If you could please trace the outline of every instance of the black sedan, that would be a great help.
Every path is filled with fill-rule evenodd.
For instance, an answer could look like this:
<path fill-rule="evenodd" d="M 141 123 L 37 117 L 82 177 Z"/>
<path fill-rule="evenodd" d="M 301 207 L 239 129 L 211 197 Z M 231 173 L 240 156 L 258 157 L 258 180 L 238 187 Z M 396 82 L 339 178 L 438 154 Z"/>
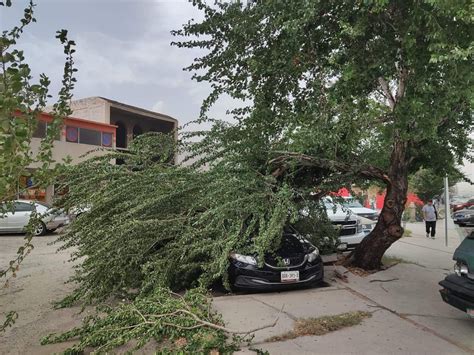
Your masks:
<path fill-rule="evenodd" d="M 302 287 L 311 287 L 322 283 L 324 274 L 323 265 L 318 249 L 302 237 L 296 234 L 284 234 L 279 249 L 273 254 L 269 254 L 265 256 L 263 263 L 259 263 L 255 256 L 243 255 L 236 253 L 231 253 L 230 258 L 229 277 L 232 287 L 237 290 L 245 290 L 266 291 Z"/>

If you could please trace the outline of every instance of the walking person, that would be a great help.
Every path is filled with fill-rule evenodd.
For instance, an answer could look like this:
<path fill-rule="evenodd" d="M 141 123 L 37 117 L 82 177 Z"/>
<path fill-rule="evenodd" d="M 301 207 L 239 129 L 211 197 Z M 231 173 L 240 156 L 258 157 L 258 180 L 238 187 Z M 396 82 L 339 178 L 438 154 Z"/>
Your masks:
<path fill-rule="evenodd" d="M 435 239 L 436 229 L 437 212 L 435 207 L 433 204 L 433 200 L 430 199 L 422 208 L 423 216 L 425 222 L 426 232 L 426 237 L 428 238 L 431 236 L 432 239 Z"/>

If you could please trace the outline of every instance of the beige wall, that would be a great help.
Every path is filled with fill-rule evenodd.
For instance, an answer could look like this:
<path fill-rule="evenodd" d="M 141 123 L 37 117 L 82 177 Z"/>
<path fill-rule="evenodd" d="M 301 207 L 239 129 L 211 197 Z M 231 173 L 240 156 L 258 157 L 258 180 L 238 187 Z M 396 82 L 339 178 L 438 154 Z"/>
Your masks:
<path fill-rule="evenodd" d="M 68 156 L 72 159 L 72 164 L 76 164 L 87 159 L 89 157 L 101 155 L 105 154 L 105 150 L 101 151 L 95 151 L 86 157 L 80 157 L 85 154 L 94 150 L 101 147 L 96 146 L 92 145 L 73 143 L 68 142 L 64 141 L 54 141 L 54 147 L 52 151 L 54 161 L 60 162 Z M 37 154 L 40 145 L 41 139 L 37 138 L 33 138 L 31 144 L 31 149 L 33 156 Z M 31 165 L 30 168 L 36 168 L 40 165 L 38 164 L 34 165 Z"/>
<path fill-rule="evenodd" d="M 70 105 L 73 112 L 71 116 L 77 118 L 85 119 L 97 122 L 105 123 L 110 124 L 110 104 L 105 100 L 101 98 L 97 97 L 92 97 L 83 99 L 72 101 Z"/>

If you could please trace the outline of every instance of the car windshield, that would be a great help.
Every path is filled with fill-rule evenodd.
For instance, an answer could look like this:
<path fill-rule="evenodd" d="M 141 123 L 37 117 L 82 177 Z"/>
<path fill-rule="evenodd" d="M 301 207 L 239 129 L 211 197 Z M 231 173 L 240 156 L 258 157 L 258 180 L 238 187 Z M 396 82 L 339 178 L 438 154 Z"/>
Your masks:
<path fill-rule="evenodd" d="M 358 201 L 353 199 L 352 199 L 348 199 L 344 202 L 344 206 L 350 208 L 360 208 L 364 206 Z"/>
<path fill-rule="evenodd" d="M 37 201 L 34 202 L 40 205 L 49 209 L 50 208 L 52 207 L 47 204 L 43 202 Z"/>

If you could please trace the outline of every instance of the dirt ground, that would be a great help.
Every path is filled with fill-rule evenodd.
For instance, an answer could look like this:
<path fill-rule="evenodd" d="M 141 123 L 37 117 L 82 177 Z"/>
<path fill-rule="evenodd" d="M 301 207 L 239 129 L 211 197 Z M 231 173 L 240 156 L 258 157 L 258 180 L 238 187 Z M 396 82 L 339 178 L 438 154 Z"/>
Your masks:
<path fill-rule="evenodd" d="M 79 314 L 80 308 L 72 308 L 53 311 L 51 302 L 59 300 L 70 292 L 74 286 L 65 283 L 72 274 L 72 264 L 68 262 L 69 256 L 68 252 L 56 252 L 58 245 L 48 245 L 58 237 L 55 233 L 40 237 L 35 237 L 33 241 L 34 249 L 21 266 L 16 278 L 9 279 L 9 287 L 0 287 L 0 312 L 2 323 L 4 319 L 4 314 L 11 310 L 18 311 L 19 317 L 14 326 L 10 328 L 4 334 L 0 333 L 0 354 L 49 354 L 63 351 L 68 344 L 49 345 L 45 346 L 40 345 L 40 338 L 53 332 L 63 331 L 80 324 L 81 320 L 86 314 Z M 5 236 L 0 234 L 0 267 L 4 267 L 15 256 L 18 249 L 24 242 L 24 235 Z"/>

